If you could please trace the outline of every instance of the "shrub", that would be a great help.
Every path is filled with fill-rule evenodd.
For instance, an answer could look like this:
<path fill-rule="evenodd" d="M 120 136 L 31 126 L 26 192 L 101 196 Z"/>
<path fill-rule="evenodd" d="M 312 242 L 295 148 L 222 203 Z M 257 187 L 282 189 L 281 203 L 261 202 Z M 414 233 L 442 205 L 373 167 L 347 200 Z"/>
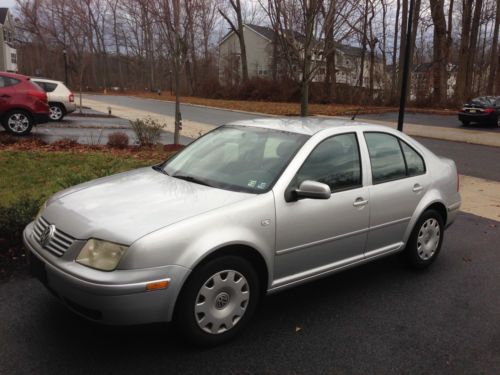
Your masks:
<path fill-rule="evenodd" d="M 130 121 L 133 130 L 141 146 L 149 146 L 153 145 L 157 143 L 159 139 L 161 134 L 161 130 L 166 127 L 166 124 L 160 122 L 149 117 L 145 119 L 137 119 L 134 121 Z"/>
<path fill-rule="evenodd" d="M 127 147 L 128 147 L 129 142 L 129 138 L 127 134 L 123 132 L 113 132 L 108 136 L 108 140 L 107 144 L 109 147 L 123 149 Z"/>
<path fill-rule="evenodd" d="M 22 239 L 22 232 L 27 224 L 34 219 L 42 203 L 42 200 L 29 197 L 23 197 L 7 207 L 0 207 L 0 239 L 4 240 L 9 244 L 13 245 L 21 243 Z"/>

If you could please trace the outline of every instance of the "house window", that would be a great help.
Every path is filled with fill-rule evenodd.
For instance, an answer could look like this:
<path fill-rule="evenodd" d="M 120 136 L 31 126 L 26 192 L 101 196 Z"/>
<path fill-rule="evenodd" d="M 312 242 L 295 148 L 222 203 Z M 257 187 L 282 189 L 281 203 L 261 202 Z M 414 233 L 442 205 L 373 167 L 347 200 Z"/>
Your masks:
<path fill-rule="evenodd" d="M 11 53 L 11 63 L 16 64 L 17 64 L 17 54 L 15 53 Z"/>
<path fill-rule="evenodd" d="M 268 71 L 267 67 L 263 66 L 258 66 L 257 69 L 257 75 L 260 76 L 266 76 L 268 75 Z"/>

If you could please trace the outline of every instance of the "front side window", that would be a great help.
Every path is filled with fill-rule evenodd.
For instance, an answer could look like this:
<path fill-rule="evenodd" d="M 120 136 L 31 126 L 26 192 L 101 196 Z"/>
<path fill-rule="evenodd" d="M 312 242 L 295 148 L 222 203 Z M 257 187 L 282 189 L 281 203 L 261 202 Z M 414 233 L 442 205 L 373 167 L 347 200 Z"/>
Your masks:
<path fill-rule="evenodd" d="M 417 175 L 425 173 L 425 166 L 423 158 L 411 147 L 403 141 L 392 135 L 384 133 L 371 132 L 366 132 L 365 137 L 370 157 L 373 183 L 375 184 L 398 179 Z"/>
<path fill-rule="evenodd" d="M 321 182 L 327 184 L 333 192 L 358 187 L 362 185 L 361 178 L 361 166 L 358 142 L 355 133 L 351 133 L 334 136 L 325 140 L 314 149 L 304 163 L 297 174 L 295 183 L 298 187 L 302 181 L 311 180 Z"/>
<path fill-rule="evenodd" d="M 240 191 L 254 193 L 262 193 L 268 191 L 274 184 L 291 159 L 309 136 L 289 132 L 256 127 L 234 126 L 223 126 L 208 133 L 191 144 L 185 149 L 164 164 L 163 169 L 170 176 L 227 190 Z"/>

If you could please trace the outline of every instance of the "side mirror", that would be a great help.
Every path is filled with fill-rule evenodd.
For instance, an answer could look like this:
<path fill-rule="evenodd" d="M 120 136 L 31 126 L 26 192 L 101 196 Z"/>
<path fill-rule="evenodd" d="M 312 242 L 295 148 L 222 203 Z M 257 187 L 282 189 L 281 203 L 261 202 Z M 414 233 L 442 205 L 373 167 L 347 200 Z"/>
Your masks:
<path fill-rule="evenodd" d="M 322 199 L 329 199 L 331 195 L 331 191 L 330 187 L 326 184 L 315 181 L 307 180 L 301 183 L 298 189 L 295 190 L 296 197 L 299 199 L 301 198 Z"/>

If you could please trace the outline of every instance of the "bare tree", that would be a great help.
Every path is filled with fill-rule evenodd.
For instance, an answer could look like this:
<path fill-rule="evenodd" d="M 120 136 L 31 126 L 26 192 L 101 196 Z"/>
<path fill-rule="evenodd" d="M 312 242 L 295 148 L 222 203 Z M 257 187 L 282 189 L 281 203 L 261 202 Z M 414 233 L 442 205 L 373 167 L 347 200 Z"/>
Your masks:
<path fill-rule="evenodd" d="M 244 36 L 244 26 L 242 12 L 242 8 L 240 0 L 228 0 L 231 8 L 234 13 L 236 19 L 236 23 L 232 21 L 231 17 L 228 14 L 228 12 L 219 7 L 219 11 L 222 16 L 229 24 L 231 29 L 237 36 L 239 41 L 240 49 L 240 54 L 242 73 L 242 77 L 243 81 L 247 81 L 249 76 L 248 71 L 248 65 L 246 47 Z"/>

